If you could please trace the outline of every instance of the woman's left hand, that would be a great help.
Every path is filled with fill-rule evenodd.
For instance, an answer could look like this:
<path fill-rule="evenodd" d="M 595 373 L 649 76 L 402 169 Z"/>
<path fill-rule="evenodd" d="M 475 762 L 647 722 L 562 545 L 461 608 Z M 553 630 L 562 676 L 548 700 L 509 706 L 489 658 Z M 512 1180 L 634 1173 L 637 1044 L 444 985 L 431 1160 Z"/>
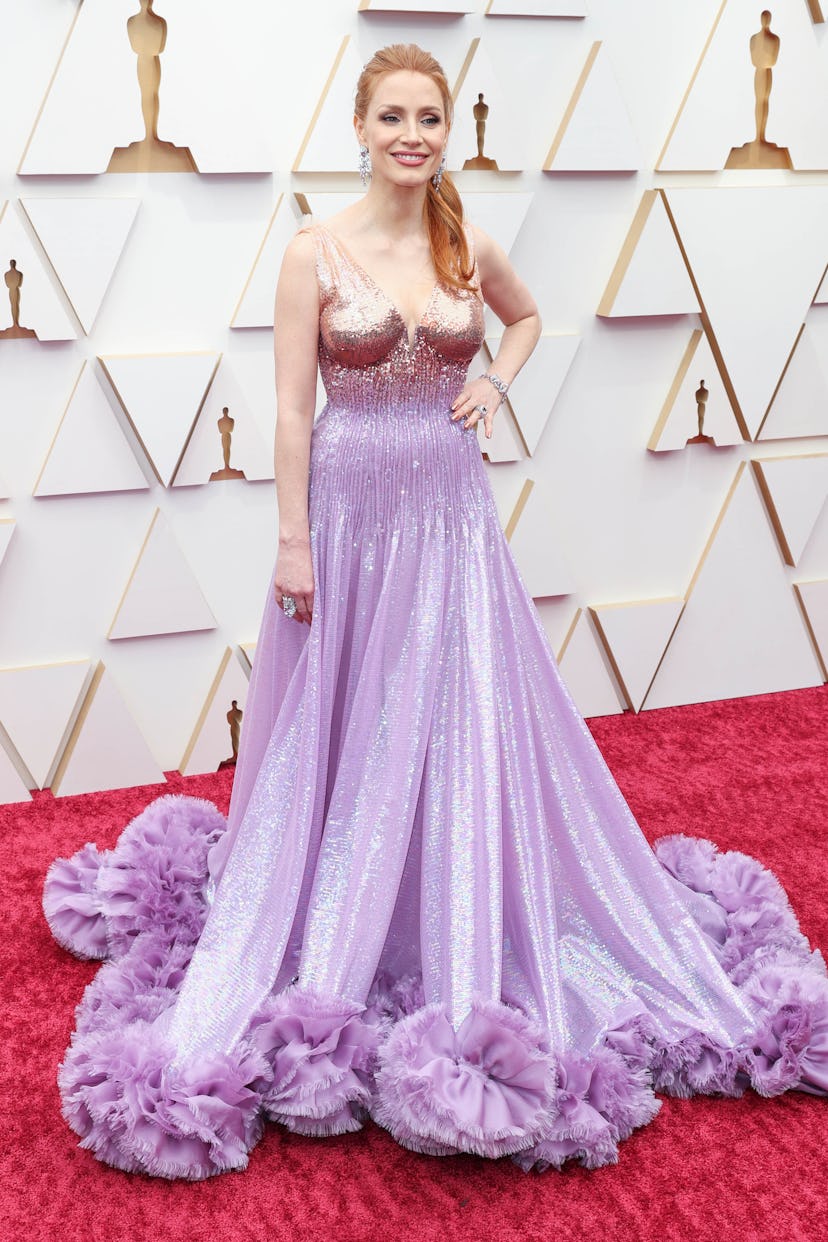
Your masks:
<path fill-rule="evenodd" d="M 480 377 L 467 383 L 451 405 L 451 416 L 452 422 L 464 418 L 464 428 L 473 427 L 482 418 L 486 438 L 491 438 L 493 417 L 503 398 L 487 378 Z M 473 407 L 482 405 L 486 410 L 485 415 Z"/>

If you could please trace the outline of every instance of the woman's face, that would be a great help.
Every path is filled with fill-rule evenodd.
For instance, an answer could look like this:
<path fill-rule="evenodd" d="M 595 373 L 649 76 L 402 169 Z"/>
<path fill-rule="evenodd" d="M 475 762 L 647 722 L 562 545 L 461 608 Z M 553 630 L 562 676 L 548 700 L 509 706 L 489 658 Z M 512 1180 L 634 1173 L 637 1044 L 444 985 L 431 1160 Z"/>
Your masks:
<path fill-rule="evenodd" d="M 448 135 L 447 120 L 440 90 L 429 76 L 409 70 L 401 70 L 383 75 L 377 82 L 370 100 L 364 122 L 355 117 L 354 122 L 358 140 L 369 147 L 373 179 L 382 179 L 401 186 L 415 186 L 423 184 L 437 171 Z"/>

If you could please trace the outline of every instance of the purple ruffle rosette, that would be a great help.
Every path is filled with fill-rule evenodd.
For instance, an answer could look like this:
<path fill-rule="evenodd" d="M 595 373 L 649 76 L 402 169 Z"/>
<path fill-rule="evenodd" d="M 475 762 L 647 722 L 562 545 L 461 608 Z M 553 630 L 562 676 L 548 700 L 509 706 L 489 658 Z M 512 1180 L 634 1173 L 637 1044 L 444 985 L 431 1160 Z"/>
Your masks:
<path fill-rule="evenodd" d="M 380 1048 L 373 1118 L 406 1147 L 433 1155 L 465 1151 L 493 1157 L 517 1151 L 544 1136 L 555 1113 L 555 1060 L 544 1045 L 542 1031 L 522 1013 L 497 1001 L 477 999 L 456 1030 L 442 1005 L 430 1004 L 397 1022 Z"/>
<path fill-rule="evenodd" d="M 45 877 L 42 902 L 44 914 L 55 937 L 63 947 L 83 959 L 118 957 L 127 951 L 136 937 L 147 931 L 184 943 L 196 943 L 206 919 L 207 854 L 226 829 L 226 819 L 210 801 L 172 793 L 154 800 L 123 830 L 114 849 L 102 852 L 88 843 L 69 859 L 56 859 L 50 866 Z"/>
<path fill-rule="evenodd" d="M 360 1129 L 371 1102 L 373 1068 L 381 1027 L 363 1022 L 364 1005 L 337 998 L 325 998 L 291 985 L 279 994 L 269 997 L 253 1018 L 246 1039 L 269 1066 L 268 1081 L 261 1083 L 262 1103 L 267 1116 L 297 1133 L 319 1136 L 339 1134 Z"/>

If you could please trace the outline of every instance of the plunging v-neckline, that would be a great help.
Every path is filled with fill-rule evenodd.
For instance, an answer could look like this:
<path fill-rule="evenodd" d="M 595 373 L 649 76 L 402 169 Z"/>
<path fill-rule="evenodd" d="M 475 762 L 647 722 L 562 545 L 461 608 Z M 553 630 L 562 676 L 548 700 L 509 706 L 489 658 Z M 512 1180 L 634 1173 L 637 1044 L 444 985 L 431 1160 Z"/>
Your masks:
<path fill-rule="evenodd" d="M 314 226 L 324 231 L 345 256 L 373 286 L 385 300 L 396 316 L 401 326 L 404 330 L 404 339 L 408 355 L 411 356 L 415 350 L 419 333 L 440 284 L 439 277 L 435 280 L 427 300 L 422 311 L 414 325 L 413 336 L 409 335 L 409 325 L 396 303 L 377 281 L 354 256 L 346 245 L 325 225 L 318 223 Z"/>

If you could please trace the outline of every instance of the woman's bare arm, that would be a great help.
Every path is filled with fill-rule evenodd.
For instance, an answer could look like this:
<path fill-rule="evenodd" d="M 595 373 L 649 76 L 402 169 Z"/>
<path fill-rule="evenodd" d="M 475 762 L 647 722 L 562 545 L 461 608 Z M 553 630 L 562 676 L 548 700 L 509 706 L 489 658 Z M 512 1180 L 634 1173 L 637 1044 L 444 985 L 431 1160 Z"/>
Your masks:
<path fill-rule="evenodd" d="M 275 593 L 280 606 L 282 593 L 292 595 L 296 600 L 298 620 L 311 622 L 314 587 L 311 562 L 308 505 L 310 445 L 316 402 L 317 352 L 319 325 L 319 292 L 316 278 L 314 241 L 308 230 L 302 230 L 291 240 L 285 251 L 277 285 L 274 316 L 274 347 L 277 407 L 274 453 L 274 462 L 279 518 L 279 548 L 276 571 Z"/>
<path fill-rule="evenodd" d="M 536 303 L 525 283 L 521 280 L 501 246 L 478 226 L 472 226 L 483 298 L 505 326 L 498 350 L 489 369 L 507 383 L 511 383 L 535 348 L 542 326 Z M 453 404 L 453 419 L 463 418 L 472 426 L 478 416 L 474 411 L 474 405 L 483 404 L 488 410 L 484 423 L 486 437 L 491 438 L 493 416 L 502 399 L 488 380 L 471 377 Z"/>

